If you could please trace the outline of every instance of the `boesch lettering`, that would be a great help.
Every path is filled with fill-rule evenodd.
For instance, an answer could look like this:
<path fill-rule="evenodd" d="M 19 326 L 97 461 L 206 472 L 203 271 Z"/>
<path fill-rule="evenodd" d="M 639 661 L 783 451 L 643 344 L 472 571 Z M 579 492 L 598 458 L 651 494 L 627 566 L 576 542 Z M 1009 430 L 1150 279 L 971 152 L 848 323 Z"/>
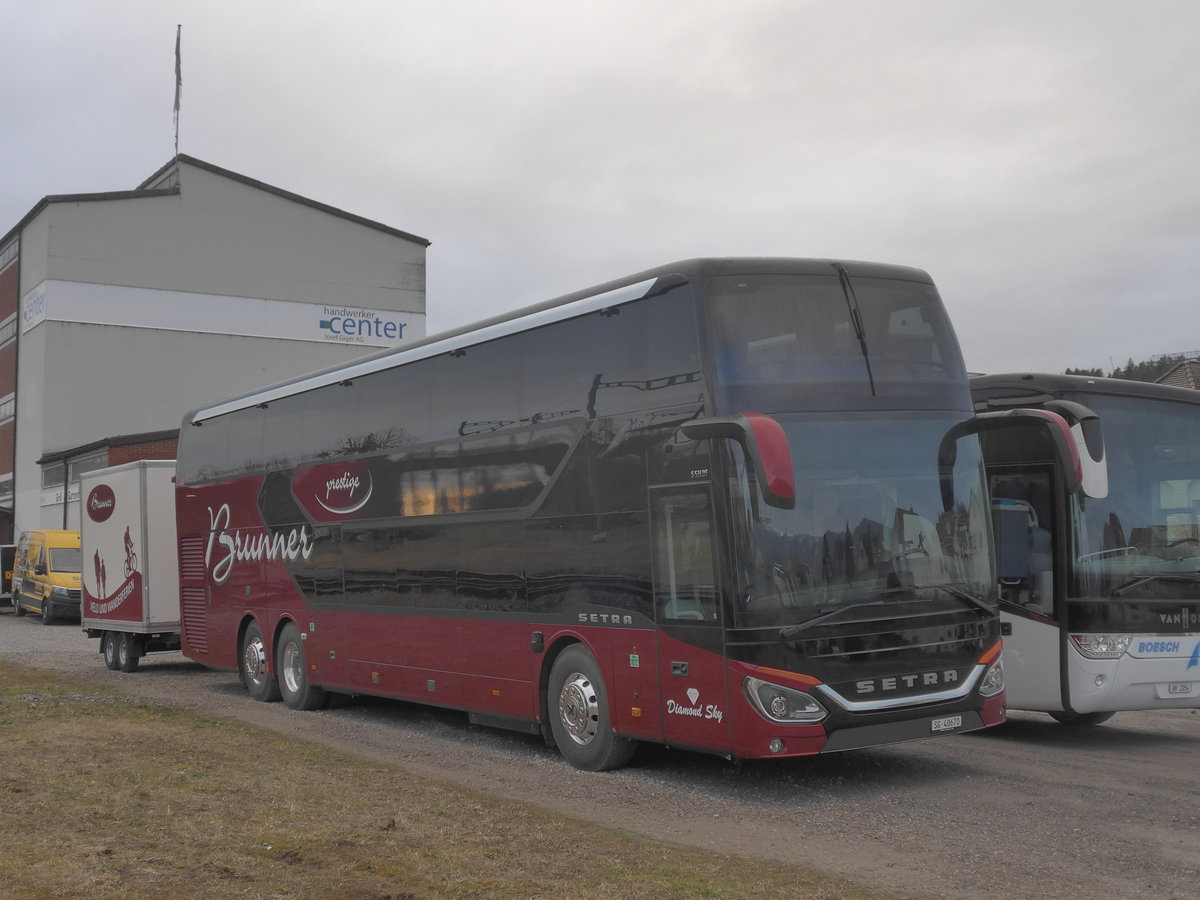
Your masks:
<path fill-rule="evenodd" d="M 239 529 L 229 530 L 231 510 L 228 504 L 224 504 L 218 509 L 208 508 L 210 519 L 210 533 L 206 549 L 205 562 L 216 584 L 223 584 L 229 577 L 236 562 L 307 559 L 313 554 L 314 546 L 305 527 L 293 528 L 289 531 L 272 534 L 261 532 L 247 534 Z"/>
<path fill-rule="evenodd" d="M 855 682 L 855 691 L 859 695 L 938 687 L 954 684 L 958 683 L 958 672 L 954 669 L 885 677 Z"/>

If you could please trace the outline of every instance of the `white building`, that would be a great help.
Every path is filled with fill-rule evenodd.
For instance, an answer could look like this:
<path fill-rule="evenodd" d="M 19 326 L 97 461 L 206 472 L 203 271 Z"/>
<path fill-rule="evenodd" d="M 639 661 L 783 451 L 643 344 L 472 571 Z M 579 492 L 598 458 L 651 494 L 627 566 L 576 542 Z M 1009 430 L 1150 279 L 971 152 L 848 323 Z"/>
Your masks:
<path fill-rule="evenodd" d="M 102 452 L 71 458 L 70 448 L 92 448 L 109 437 L 176 429 L 189 408 L 425 336 L 425 239 L 334 208 L 180 154 L 133 191 L 44 197 L 0 242 L 0 508 L 12 507 L 11 533 L 0 524 L 0 542 L 29 527 L 74 527 L 72 503 L 81 471 L 106 464 Z"/>

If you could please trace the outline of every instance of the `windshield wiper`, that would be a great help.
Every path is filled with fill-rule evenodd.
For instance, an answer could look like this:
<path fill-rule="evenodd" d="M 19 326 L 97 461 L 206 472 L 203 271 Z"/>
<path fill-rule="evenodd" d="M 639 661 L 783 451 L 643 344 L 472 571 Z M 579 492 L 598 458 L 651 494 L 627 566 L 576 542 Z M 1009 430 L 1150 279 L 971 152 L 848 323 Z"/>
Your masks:
<path fill-rule="evenodd" d="M 886 588 L 878 592 L 874 600 L 853 603 L 831 609 L 823 609 L 819 615 L 804 622 L 783 626 L 779 632 L 780 638 L 787 640 L 848 610 L 883 605 L 889 605 L 893 602 L 890 598 L 898 594 L 910 595 L 913 600 L 929 602 L 931 597 L 922 598 L 915 596 L 918 592 L 926 590 L 940 590 L 990 615 L 996 615 L 996 607 L 985 600 L 966 591 L 945 585 L 935 585 L 913 586 L 905 585 Z"/>
<path fill-rule="evenodd" d="M 937 589 L 980 609 L 990 614 L 995 614 L 996 606 L 987 602 L 986 600 L 967 591 L 947 585 L 925 585 L 916 590 Z"/>
<path fill-rule="evenodd" d="M 1127 592 L 1147 584 L 1160 581 L 1183 584 L 1194 583 L 1200 580 L 1200 571 L 1195 572 L 1174 572 L 1135 575 L 1128 581 L 1113 590 L 1111 596 L 1115 598 L 1121 597 Z"/>
<path fill-rule="evenodd" d="M 857 300 L 849 274 L 844 265 L 835 262 L 834 268 L 838 272 L 841 286 L 845 297 L 866 368 L 872 395 L 876 394 L 874 379 L 866 338 L 865 330 Z"/>
<path fill-rule="evenodd" d="M 874 600 L 853 603 L 831 609 L 821 610 L 822 614 L 804 622 L 788 625 L 781 628 L 779 632 L 780 638 L 785 640 L 794 637 L 802 632 L 844 612 L 852 609 L 883 605 L 887 605 L 891 602 L 882 598 Z"/>

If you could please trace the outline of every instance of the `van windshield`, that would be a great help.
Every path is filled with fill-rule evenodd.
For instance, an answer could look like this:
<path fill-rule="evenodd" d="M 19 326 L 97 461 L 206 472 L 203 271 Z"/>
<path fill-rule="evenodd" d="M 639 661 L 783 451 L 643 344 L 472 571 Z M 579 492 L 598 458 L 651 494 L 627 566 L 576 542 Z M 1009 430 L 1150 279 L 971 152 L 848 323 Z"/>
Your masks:
<path fill-rule="evenodd" d="M 59 573 L 81 573 L 81 548 L 51 548 L 50 553 L 50 570 Z"/>

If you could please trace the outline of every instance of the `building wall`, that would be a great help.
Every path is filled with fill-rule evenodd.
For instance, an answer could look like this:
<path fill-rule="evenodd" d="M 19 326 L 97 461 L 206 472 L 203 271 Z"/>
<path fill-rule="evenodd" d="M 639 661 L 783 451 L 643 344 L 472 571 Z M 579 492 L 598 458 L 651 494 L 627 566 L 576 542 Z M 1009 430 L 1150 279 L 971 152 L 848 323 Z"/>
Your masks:
<path fill-rule="evenodd" d="M 45 273 L 26 268 L 21 281 L 26 293 L 44 278 L 231 296 L 339 304 L 424 313 L 424 245 L 230 179 L 198 167 L 180 163 L 178 193 L 147 192 L 131 199 L 53 203 L 44 212 L 48 231 Z"/>
<path fill-rule="evenodd" d="M 212 170 L 180 160 L 177 189 L 50 199 L 22 224 L 20 261 L 0 279 L 0 311 L 7 301 L 16 313 L 19 335 L 8 383 L 15 383 L 16 419 L 7 427 L 0 421 L 0 479 L 4 473 L 4 439 L 9 439 L 16 528 L 61 527 L 70 507 L 69 492 L 44 485 L 38 458 L 114 436 L 177 429 L 186 411 L 322 368 L 340 364 L 381 346 L 332 340 L 326 319 L 349 307 L 368 317 L 391 310 L 409 322 L 404 339 L 424 337 L 425 241 Z M 5 384 L 6 348 L 0 345 L 0 392 Z M 276 324 L 300 315 L 300 323 L 275 331 Z"/>

